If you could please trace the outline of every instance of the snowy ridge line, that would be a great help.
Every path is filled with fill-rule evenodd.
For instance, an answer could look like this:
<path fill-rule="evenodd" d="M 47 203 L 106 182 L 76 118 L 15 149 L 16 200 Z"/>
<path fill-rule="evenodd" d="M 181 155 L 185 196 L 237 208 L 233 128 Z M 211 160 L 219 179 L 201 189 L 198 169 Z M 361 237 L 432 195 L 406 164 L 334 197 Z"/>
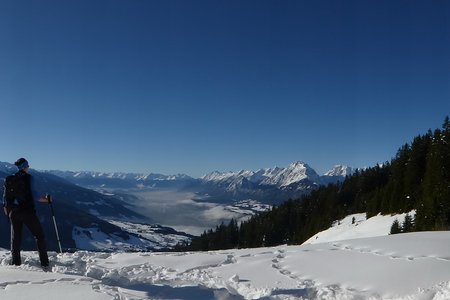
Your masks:
<path fill-rule="evenodd" d="M 321 176 L 305 162 L 297 161 L 286 167 L 277 167 L 261 169 L 254 171 L 243 170 L 236 172 L 224 172 L 214 171 L 199 178 L 205 181 L 226 184 L 230 186 L 228 188 L 232 190 L 241 185 L 244 179 L 258 185 L 270 185 L 282 188 L 287 187 L 293 184 L 298 184 L 304 180 L 308 180 L 312 183 L 317 184 L 326 184 L 339 178 L 342 179 L 346 176 L 352 174 L 353 170 L 349 167 L 341 165 L 336 165 L 330 170 Z"/>

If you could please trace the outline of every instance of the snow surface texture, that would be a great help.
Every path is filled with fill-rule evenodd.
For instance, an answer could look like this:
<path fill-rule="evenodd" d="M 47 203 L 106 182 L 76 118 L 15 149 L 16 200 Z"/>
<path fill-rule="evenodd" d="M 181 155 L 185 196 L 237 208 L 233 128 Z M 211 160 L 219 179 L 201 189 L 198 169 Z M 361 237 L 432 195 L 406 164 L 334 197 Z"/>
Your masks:
<path fill-rule="evenodd" d="M 81 299 L 85 300 L 98 299 L 272 299 L 376 299 L 440 300 L 450 299 L 450 253 L 449 249 L 450 232 L 422 232 L 306 245 L 190 253 L 103 253 L 83 251 L 59 255 L 50 252 L 52 272 L 44 272 L 40 270 L 36 252 L 23 252 L 23 266 L 9 266 L 9 254 L 7 250 L 0 251 L 0 300 L 31 299 Z"/>
<path fill-rule="evenodd" d="M 366 219 L 366 213 L 356 214 L 350 215 L 343 219 L 335 222 L 329 229 L 318 233 L 307 240 L 304 244 L 313 244 L 336 241 L 351 239 L 371 237 L 384 236 L 389 234 L 392 225 L 395 220 L 398 220 L 401 225 L 404 222 L 406 213 L 395 215 L 382 215 L 380 214 L 372 218 Z M 407 214 L 413 217 L 415 216 L 415 210 L 413 210 Z"/>

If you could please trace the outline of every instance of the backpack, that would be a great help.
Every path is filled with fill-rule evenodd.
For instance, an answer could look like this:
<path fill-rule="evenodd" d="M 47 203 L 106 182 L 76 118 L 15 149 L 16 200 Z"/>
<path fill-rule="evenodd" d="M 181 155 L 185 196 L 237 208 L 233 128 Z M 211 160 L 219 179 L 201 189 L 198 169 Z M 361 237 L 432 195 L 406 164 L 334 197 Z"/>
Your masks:
<path fill-rule="evenodd" d="M 5 206 L 12 207 L 17 207 L 22 205 L 27 199 L 27 190 L 24 176 L 16 175 L 10 175 L 5 178 L 4 189 L 4 196 Z"/>

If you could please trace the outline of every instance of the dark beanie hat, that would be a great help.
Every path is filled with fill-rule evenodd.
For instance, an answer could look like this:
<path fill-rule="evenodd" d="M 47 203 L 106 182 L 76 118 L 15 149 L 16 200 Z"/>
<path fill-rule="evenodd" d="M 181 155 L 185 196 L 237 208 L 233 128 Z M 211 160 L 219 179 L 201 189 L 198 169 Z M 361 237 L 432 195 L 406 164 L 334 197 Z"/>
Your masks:
<path fill-rule="evenodd" d="M 14 163 L 20 171 L 21 170 L 22 170 L 29 167 L 28 161 L 24 158 L 20 158 Z"/>

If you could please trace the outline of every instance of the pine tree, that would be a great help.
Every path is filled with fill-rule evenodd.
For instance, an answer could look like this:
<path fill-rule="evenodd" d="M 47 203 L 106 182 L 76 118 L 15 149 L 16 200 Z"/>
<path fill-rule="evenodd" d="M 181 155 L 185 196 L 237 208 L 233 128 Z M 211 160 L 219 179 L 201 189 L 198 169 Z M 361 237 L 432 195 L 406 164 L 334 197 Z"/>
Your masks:
<path fill-rule="evenodd" d="M 410 156 L 411 149 L 409 144 L 405 144 L 398 152 L 396 158 L 392 163 L 391 173 L 391 178 L 387 187 L 390 191 L 388 199 L 389 199 L 389 207 L 382 212 L 397 213 L 402 212 L 404 207 L 406 206 L 406 201 L 407 199 L 405 194 L 404 181 L 407 166 Z"/>
<path fill-rule="evenodd" d="M 432 137 L 431 133 L 430 133 L 423 136 L 419 136 L 415 138 L 411 146 L 411 151 L 409 159 L 407 163 L 406 171 L 404 177 L 404 189 L 407 202 L 405 211 L 409 211 L 417 207 L 417 205 L 421 200 L 423 196 L 423 182 L 426 169 L 427 161 L 427 154 L 429 150 L 431 143 Z"/>
<path fill-rule="evenodd" d="M 406 214 L 404 221 L 402 224 L 401 231 L 405 233 L 406 232 L 412 232 L 414 228 L 413 219 L 409 214 Z"/>
<path fill-rule="evenodd" d="M 449 229 L 450 219 L 450 121 L 448 115 L 444 121 L 442 128 L 441 142 L 442 146 L 442 171 L 443 179 L 442 177 L 443 193 L 442 197 L 443 199 L 443 211 L 441 216 L 444 220 L 442 229 L 447 230 Z"/>
<path fill-rule="evenodd" d="M 258 214 L 239 225 L 233 219 L 228 226 L 218 226 L 215 231 L 211 230 L 193 240 L 189 246 L 193 250 L 209 250 L 213 247 L 258 247 L 265 245 L 270 246 L 284 243 L 299 244 L 318 232 L 328 228 L 332 222 L 353 213 L 366 212 L 367 218 L 382 213 L 386 214 L 416 210 L 415 218 L 407 214 L 402 224 L 397 220 L 392 224 L 391 234 L 419 230 L 436 230 L 449 229 L 450 219 L 450 121 L 448 117 L 444 121 L 442 128 L 415 138 L 411 145 L 406 144 L 399 149 L 396 156 L 392 161 L 363 170 L 359 170 L 347 178 L 341 183 L 320 187 L 309 194 L 298 199 L 285 202 L 267 212 Z"/>
<path fill-rule="evenodd" d="M 416 223 L 418 230 L 444 230 L 448 229 L 450 218 L 450 200 L 449 175 L 450 169 L 446 164 L 446 159 L 449 155 L 450 148 L 446 144 L 445 130 L 443 131 L 436 129 L 433 135 L 427 157 L 426 169 L 423 184 L 423 196 L 417 208 Z"/>
<path fill-rule="evenodd" d="M 395 219 L 392 225 L 390 230 L 390 234 L 396 234 L 401 233 L 401 227 L 399 221 L 396 219 Z"/>

